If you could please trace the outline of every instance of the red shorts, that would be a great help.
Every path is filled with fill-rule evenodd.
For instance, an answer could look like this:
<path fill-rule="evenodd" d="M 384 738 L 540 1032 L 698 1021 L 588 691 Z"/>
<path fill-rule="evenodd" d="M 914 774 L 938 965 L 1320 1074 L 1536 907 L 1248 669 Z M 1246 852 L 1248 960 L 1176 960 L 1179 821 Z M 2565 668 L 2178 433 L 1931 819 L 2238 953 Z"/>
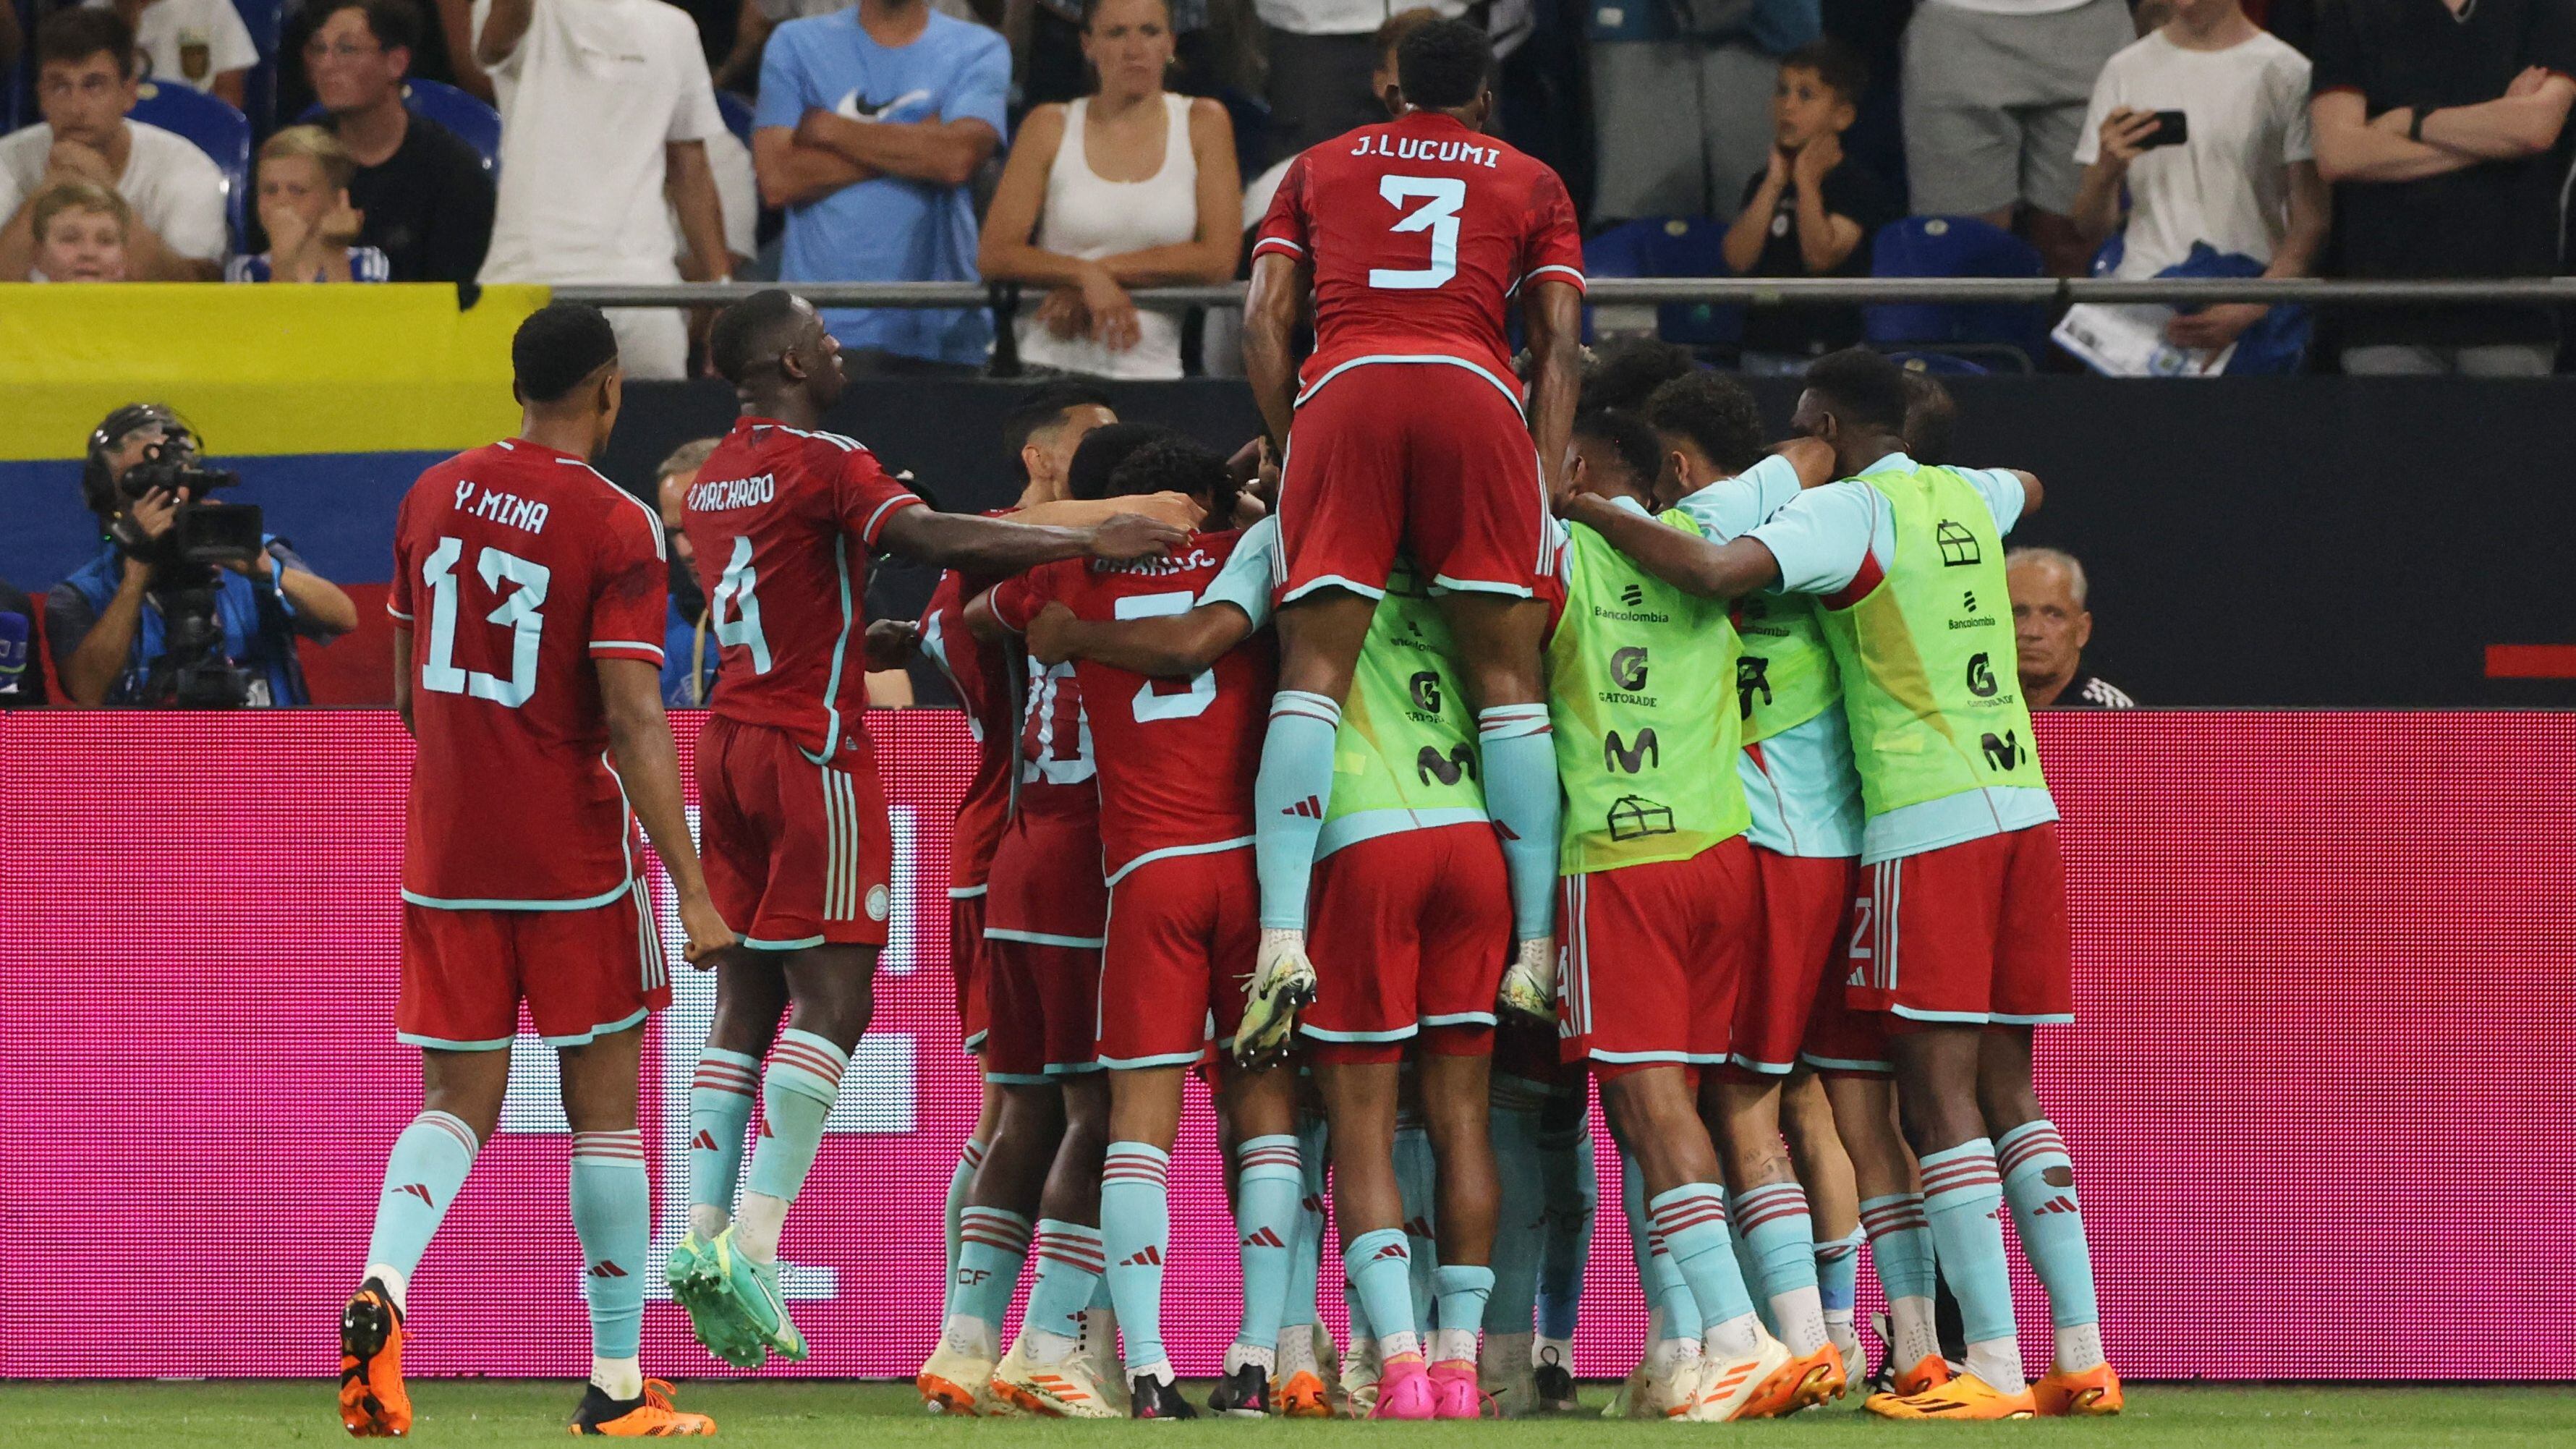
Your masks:
<path fill-rule="evenodd" d="M 2030 1024 L 2073 1021 L 2071 936 L 2056 825 L 2050 822 L 1863 867 L 1853 923 L 1849 1003 L 1854 1009 L 1890 1012 L 1901 1019 L 1940 1023 Z"/>
<path fill-rule="evenodd" d="M 1761 888 L 1760 943 L 1739 996 L 1729 1058 L 1737 1068 L 1767 1075 L 1787 1075 L 1796 1065 L 1815 1003 L 1821 994 L 1838 994 L 1845 973 L 1841 968 L 1858 869 L 1855 857 L 1812 858 L 1783 855 L 1756 846 L 1751 850 Z"/>
<path fill-rule="evenodd" d="M 1557 1026 L 1532 1022 L 1516 1015 L 1504 1018 L 1493 1031 L 1492 1074 L 1498 1081 L 1509 1078 L 1543 1088 L 1572 1090 L 1581 1088 L 1586 1070 L 1581 1062 L 1565 1063 L 1560 1052 Z"/>
<path fill-rule="evenodd" d="M 1245 987 L 1256 966 L 1259 945 L 1258 886 L 1253 849 L 1241 847 L 1207 854 L 1169 856 L 1132 867 L 1112 889 L 1100 978 L 1097 1054 L 1100 1064 L 1114 1070 L 1199 1063 L 1209 1044 L 1229 1045 L 1243 1012 Z"/>
<path fill-rule="evenodd" d="M 1531 595 L 1552 572 L 1547 503 L 1534 445 L 1514 399 L 1477 370 L 1437 364 L 1368 364 L 1321 387 L 1298 409 L 1285 460 L 1278 509 L 1282 537 L 1274 593 L 1282 602 L 1323 584 L 1342 584 L 1373 594 L 1381 591 L 1399 549 L 1408 552 L 1437 586 Z"/>
<path fill-rule="evenodd" d="M 404 904 L 397 1039 L 410 1045 L 457 1050 L 506 1049 L 516 1034 L 522 999 L 538 1034 L 551 1046 L 576 1046 L 641 1023 L 650 1010 L 669 1005 L 670 991 L 657 921 L 644 904 L 641 884 L 607 905 L 572 911 L 452 910 Z"/>
<path fill-rule="evenodd" d="M 987 1079 L 1024 1084 L 1044 1082 L 1048 1074 L 1090 1070 L 1094 1064 L 1097 990 L 1107 893 L 1102 881 L 1096 816 L 1025 812 L 1014 819 L 997 843 L 983 904 L 988 1029 L 984 1048 Z"/>
<path fill-rule="evenodd" d="M 1496 992 L 1513 947 L 1508 883 L 1497 837 L 1488 823 L 1460 823 L 1359 840 L 1315 863 L 1308 949 L 1318 974 L 1318 999 L 1301 1019 L 1301 1034 L 1327 1043 L 1396 1045 L 1431 1027 L 1453 1028 L 1425 1046 L 1451 1054 L 1479 1054 L 1490 1049 Z"/>
<path fill-rule="evenodd" d="M 951 888 L 950 961 L 963 1047 L 969 1053 L 980 1050 L 988 1028 L 989 1013 L 987 952 L 985 939 L 985 887 L 974 887 L 972 895 L 959 895 Z"/>
<path fill-rule="evenodd" d="M 1567 876 L 1559 884 L 1560 1032 L 1565 1060 L 1589 1058 L 1596 1070 L 1724 1062 L 1740 984 L 1756 960 L 1760 883 L 1749 844 L 1738 835 L 1691 858 Z"/>
<path fill-rule="evenodd" d="M 892 904 L 890 822 L 871 755 L 862 747 L 854 770 L 815 764 L 781 731 L 711 716 L 699 740 L 696 765 L 701 805 L 701 858 L 710 893 L 719 911 L 753 949 L 796 950 L 827 944 L 885 945 Z"/>

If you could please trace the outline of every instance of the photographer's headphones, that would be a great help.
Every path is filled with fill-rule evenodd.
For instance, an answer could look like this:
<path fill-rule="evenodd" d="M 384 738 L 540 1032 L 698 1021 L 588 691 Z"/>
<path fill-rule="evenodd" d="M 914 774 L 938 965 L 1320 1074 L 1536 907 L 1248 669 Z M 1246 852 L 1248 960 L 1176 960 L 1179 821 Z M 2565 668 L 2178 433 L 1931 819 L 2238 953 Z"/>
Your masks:
<path fill-rule="evenodd" d="M 152 401 L 124 404 L 108 414 L 89 436 L 81 483 L 84 499 L 91 512 L 105 520 L 122 511 L 115 493 L 116 478 L 109 463 L 109 453 L 136 431 L 158 423 L 170 439 L 195 439 L 193 431 L 170 406 Z"/>

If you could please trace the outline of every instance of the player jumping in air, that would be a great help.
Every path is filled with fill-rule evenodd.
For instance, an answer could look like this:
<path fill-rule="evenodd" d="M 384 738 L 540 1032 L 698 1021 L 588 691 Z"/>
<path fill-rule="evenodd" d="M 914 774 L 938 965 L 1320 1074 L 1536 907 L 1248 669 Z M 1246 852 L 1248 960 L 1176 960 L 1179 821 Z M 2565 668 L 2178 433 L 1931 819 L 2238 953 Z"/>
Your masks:
<path fill-rule="evenodd" d="M 1239 1051 L 1278 1050 L 1316 985 L 1306 949 L 1308 884 L 1334 780 L 1334 738 L 1356 662 L 1398 551 L 1408 553 L 1442 596 L 1477 719 L 1485 801 L 1503 837 L 1518 950 L 1504 987 L 1506 1004 L 1535 1017 L 1549 1013 L 1557 792 L 1540 658 L 1551 558 L 1546 516 L 1576 398 L 1582 282 L 1579 225 L 1561 180 L 1545 166 L 1480 132 L 1493 104 L 1488 37 L 1463 21 L 1425 23 L 1397 46 L 1398 83 L 1412 110 L 1310 149 L 1291 163 L 1255 241 L 1244 336 L 1245 369 L 1271 438 L 1285 440 L 1276 597 L 1281 668 L 1255 791 L 1264 945 Z M 1517 297 L 1537 370 L 1525 417 L 1504 328 Z M 1311 292 L 1318 344 L 1299 377 L 1291 374 L 1290 334 Z"/>
<path fill-rule="evenodd" d="M 1770 586 L 1816 597 L 1841 679 L 1867 813 L 1846 996 L 1853 1005 L 1882 1013 L 1908 1135 L 1921 1163 L 1924 1215 L 1942 1274 L 1960 1300 L 1968 1338 L 1966 1374 L 1914 1395 L 1875 1395 L 1866 1406 L 1887 1417 L 1982 1419 L 2117 1412 L 2122 1395 L 2101 1347 L 2088 1249 L 2067 1151 L 2037 1102 L 2029 1067 L 2033 1025 L 2072 1019 L 2071 946 L 2053 805 L 2036 760 L 2028 711 L 2018 696 L 2000 539 L 2042 496 L 2029 473 L 1920 466 L 1905 453 L 1907 398 L 1900 370 L 1883 356 L 1853 348 L 1812 365 L 1793 425 L 1832 446 L 1843 481 L 1801 494 L 1744 537 L 1721 545 L 1583 501 L 1573 511 L 1665 578 L 1688 578 L 1701 597 L 1738 598 Z M 2007 1200 L 2056 1322 L 2056 1361 L 2035 1392 L 2024 1382 L 1997 1209 Z"/>
<path fill-rule="evenodd" d="M 734 940 L 700 875 L 659 685 L 667 585 L 664 537 L 655 511 L 589 467 L 616 423 L 623 389 L 613 331 L 597 309 L 558 302 L 531 315 L 512 341 L 515 391 L 525 410 L 519 435 L 431 467 L 405 496 L 398 513 L 392 593 L 396 705 L 415 740 L 403 873 L 402 974 L 396 1037 L 422 1051 L 423 1109 L 392 1146 L 361 1281 L 341 1314 L 341 1416 L 356 1437 L 407 1436 L 413 1413 L 400 1375 L 408 1280 L 500 1117 L 521 1001 L 558 1059 L 571 1143 L 570 1210 L 581 1247 L 593 1347 L 591 1382 L 571 1424 L 576 1432 L 636 1436 L 714 1433 L 708 1417 L 674 1410 L 666 1384 L 643 1378 L 638 1357 L 652 1206 L 636 1109 L 643 1020 L 670 999 L 658 928 L 631 834 L 639 819 L 672 879 L 691 961 Z"/>
<path fill-rule="evenodd" d="M 703 1344 L 730 1363 L 757 1367 L 773 1351 L 801 1360 L 808 1352 L 779 1295 L 777 1263 L 781 1225 L 815 1158 L 844 1068 L 872 1013 L 872 975 L 891 911 L 891 828 L 863 723 L 865 558 L 874 550 L 995 575 L 1081 554 L 1134 558 L 1159 553 L 1180 531 L 1138 516 L 1076 530 L 937 512 L 887 474 L 861 444 L 818 428 L 845 383 L 838 346 L 806 301 L 773 289 L 727 309 L 710 333 L 711 358 L 741 399 L 743 415 L 700 471 L 688 495 L 687 525 L 702 565 L 717 576 L 708 598 L 724 664 L 697 758 L 709 887 L 720 906 L 745 923 L 743 947 L 723 961 L 713 1024 L 703 1062 L 726 1071 L 732 1090 L 692 1092 L 691 1224 L 666 1271 Z M 756 1072 L 765 1053 L 770 1062 L 758 1081 L 763 1123 L 736 1219 L 730 1219 Z"/>
<path fill-rule="evenodd" d="M 1102 861 L 1111 894 L 1099 985 L 1098 1062 L 1109 1071 L 1109 1137 L 1102 1174 L 1099 1235 L 1083 1259 L 1103 1265 L 1122 1331 L 1135 1418 L 1190 1417 L 1161 1341 L 1163 1275 L 1170 1246 L 1168 1168 L 1180 1118 L 1184 1077 L 1211 1044 L 1233 1045 L 1258 940 L 1250 787 L 1273 667 L 1267 647 L 1232 651 L 1188 681 L 1163 681 L 1088 660 L 1074 663 L 1098 748 Z M 1220 1110 L 1239 1145 L 1240 1177 L 1235 1203 L 1244 1285 L 1244 1317 L 1218 1393 L 1221 1412 L 1265 1414 L 1302 1183 L 1291 1070 L 1229 1065 L 1215 1083 Z M 1241 537 L 1227 528 L 1235 494 L 1220 457 L 1177 437 L 1141 448 L 1113 474 L 1112 493 L 1154 492 L 1168 485 L 1203 502 L 1209 525 L 1160 560 L 1053 564 L 1002 584 L 968 610 L 981 626 L 1021 632 L 1051 603 L 1091 620 L 1187 611 Z M 1060 1308 L 1088 1300 L 1087 1267 L 1064 1255 L 1048 1257 L 1026 1330 L 995 1374 L 1010 1399 L 1052 1413 L 1097 1415 L 1102 1392 L 1085 1377 Z"/>

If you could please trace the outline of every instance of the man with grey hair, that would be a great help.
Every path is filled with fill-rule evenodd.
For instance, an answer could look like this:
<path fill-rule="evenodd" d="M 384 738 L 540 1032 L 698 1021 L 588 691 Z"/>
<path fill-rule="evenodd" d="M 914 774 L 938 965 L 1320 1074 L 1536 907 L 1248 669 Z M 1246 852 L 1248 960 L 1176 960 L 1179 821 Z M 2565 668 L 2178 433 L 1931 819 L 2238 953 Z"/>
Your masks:
<path fill-rule="evenodd" d="M 2081 564 L 2074 556 L 2054 548 L 2024 547 L 2008 551 L 2005 562 L 2016 631 L 2019 676 L 2029 708 L 2132 708 L 2136 702 L 2124 691 L 2082 670 L 2082 652 L 2091 638 L 2092 618 L 2087 608 L 2088 584 Z"/>

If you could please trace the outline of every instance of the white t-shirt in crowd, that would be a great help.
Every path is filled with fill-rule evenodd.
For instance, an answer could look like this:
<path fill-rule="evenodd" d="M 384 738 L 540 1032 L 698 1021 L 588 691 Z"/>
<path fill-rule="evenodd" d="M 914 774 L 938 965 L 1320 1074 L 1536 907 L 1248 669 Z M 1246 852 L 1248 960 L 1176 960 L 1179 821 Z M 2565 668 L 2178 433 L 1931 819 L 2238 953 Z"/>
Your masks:
<path fill-rule="evenodd" d="M 510 55 L 490 70 L 503 120 L 495 220 L 480 282 L 661 283 L 679 280 L 674 258 L 680 246 L 665 201 L 665 143 L 703 141 L 724 130 L 694 22 L 688 13 L 658 0 L 535 0 L 531 26 Z M 478 36 L 491 10 L 491 0 L 475 0 L 471 21 Z"/>
<path fill-rule="evenodd" d="M 203 151 L 181 136 L 146 123 L 129 121 L 129 161 L 116 187 L 140 220 L 176 254 L 200 260 L 219 260 L 225 255 L 228 241 L 223 173 Z M 13 216 L 42 185 L 54 138 L 50 127 L 40 123 L 0 137 L 0 217 Z"/>
<path fill-rule="evenodd" d="M 2314 159 L 2308 104 L 2311 64 L 2305 56 L 2266 31 L 2220 51 L 2189 50 L 2174 44 L 2159 30 L 2113 55 L 2097 80 L 2074 159 L 2089 167 L 2100 155 L 2100 130 L 2109 112 L 2123 105 L 2143 111 L 2182 110 L 2187 116 L 2187 142 L 2144 152 L 2131 165 L 2124 180 L 2131 200 L 2122 261 L 2113 274 L 2125 278 L 2146 278 L 2186 259 L 2194 241 L 2207 241 L 2220 253 L 2241 253 L 2267 265 L 2288 227 L 2289 164 Z"/>
<path fill-rule="evenodd" d="M 1254 10 L 1263 23 L 1278 30 L 1305 35 L 1328 35 L 1371 34 L 1393 15 L 1414 9 L 1431 8 L 1447 19 L 1462 16 L 1468 8 L 1466 0 L 1255 0 Z"/>
<path fill-rule="evenodd" d="M 703 140 L 718 195 L 727 251 L 741 257 L 756 257 L 759 253 L 756 233 L 759 208 L 755 170 L 749 148 L 728 130 L 723 128 Z M 668 210 L 676 242 L 675 256 L 684 267 L 689 254 L 685 235 L 675 207 Z"/>
<path fill-rule="evenodd" d="M 2094 0 L 1928 0 L 1928 2 L 1954 9 L 2007 16 L 2030 17 L 2065 12 L 2080 8 Z"/>
<path fill-rule="evenodd" d="M 135 22 L 137 48 L 147 60 L 147 79 L 175 81 L 203 92 L 216 74 L 253 67 L 259 60 L 258 50 L 233 0 L 150 0 Z M 113 0 L 85 0 L 89 8 L 112 9 Z"/>

